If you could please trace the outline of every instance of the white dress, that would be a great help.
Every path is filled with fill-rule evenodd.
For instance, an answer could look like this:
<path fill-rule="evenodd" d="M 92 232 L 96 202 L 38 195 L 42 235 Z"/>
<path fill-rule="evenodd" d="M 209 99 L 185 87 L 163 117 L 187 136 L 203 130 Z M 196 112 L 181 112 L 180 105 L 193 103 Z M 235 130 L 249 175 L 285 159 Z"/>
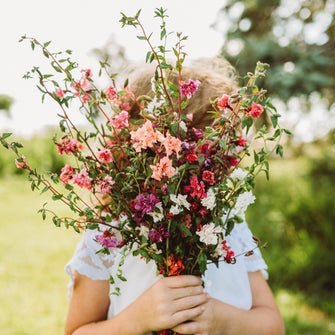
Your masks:
<path fill-rule="evenodd" d="M 262 271 L 264 277 L 267 279 L 266 265 L 258 248 L 252 256 L 240 256 L 236 258 L 237 262 L 234 264 L 228 264 L 220 261 L 218 269 L 215 264 L 209 264 L 204 278 L 205 286 L 205 290 L 214 298 L 218 299 L 242 309 L 249 310 L 252 305 L 252 299 L 250 287 L 248 279 L 248 272 L 258 271 Z M 69 293 L 68 297 L 71 297 L 73 286 L 73 275 L 75 270 L 84 275 L 96 280 L 108 280 L 111 275 L 115 274 L 117 264 L 121 256 L 116 252 L 109 255 L 96 254 L 97 250 L 101 249 L 100 245 L 93 240 L 98 231 L 87 230 L 77 245 L 74 255 L 65 267 L 65 272 L 71 277 L 68 286 Z M 116 281 L 115 285 L 120 288 L 121 296 L 110 295 L 110 305 L 108 313 L 108 319 L 117 314 L 125 308 L 154 283 L 160 278 L 156 274 L 155 262 L 151 261 L 147 263 L 138 256 L 133 256 L 130 254 L 126 258 L 122 267 L 123 275 L 128 280 L 124 282 L 114 277 Z M 255 247 L 251 232 L 245 222 L 235 226 L 231 234 L 226 237 L 227 244 L 231 246 L 236 255 L 240 253 L 245 252 Z M 114 291 L 113 285 L 111 285 L 110 292 Z"/>

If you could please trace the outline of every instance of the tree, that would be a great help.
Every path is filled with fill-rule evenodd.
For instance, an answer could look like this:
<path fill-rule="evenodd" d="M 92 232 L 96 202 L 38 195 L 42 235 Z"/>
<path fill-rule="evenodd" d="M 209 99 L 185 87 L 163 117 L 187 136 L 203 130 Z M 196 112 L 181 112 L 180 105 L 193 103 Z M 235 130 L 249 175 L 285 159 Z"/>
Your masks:
<path fill-rule="evenodd" d="M 221 53 L 237 68 L 238 72 L 242 74 L 250 71 L 250 67 L 259 60 L 272 65 L 263 85 L 274 96 L 287 103 L 293 97 L 298 97 L 305 111 L 309 111 L 313 108 L 311 98 L 316 91 L 322 97 L 322 101 L 329 110 L 335 99 L 335 4 L 335 0 L 249 0 L 243 1 L 227 0 L 226 4 L 219 14 L 218 19 L 215 26 L 226 34 L 226 41 Z"/>
<path fill-rule="evenodd" d="M 0 111 L 2 110 L 8 115 L 9 115 L 11 106 L 13 102 L 13 99 L 10 97 L 6 95 L 1 94 L 0 97 Z"/>

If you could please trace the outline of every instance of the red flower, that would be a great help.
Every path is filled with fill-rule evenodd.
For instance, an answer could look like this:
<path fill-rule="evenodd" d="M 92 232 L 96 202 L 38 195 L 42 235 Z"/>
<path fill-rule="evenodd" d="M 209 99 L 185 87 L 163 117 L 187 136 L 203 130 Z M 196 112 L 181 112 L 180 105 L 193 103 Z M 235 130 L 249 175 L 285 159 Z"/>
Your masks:
<path fill-rule="evenodd" d="M 185 155 L 183 159 L 185 161 L 191 162 L 190 163 L 194 161 L 198 161 L 198 159 L 197 155 L 195 155 L 194 149 L 190 150 L 189 150 Z"/>
<path fill-rule="evenodd" d="M 247 140 L 243 139 L 242 133 L 239 137 L 238 145 L 244 147 L 245 143 L 247 143 Z"/>
<path fill-rule="evenodd" d="M 176 275 L 180 275 L 180 274 L 185 268 L 183 264 L 181 259 L 177 255 L 171 254 L 166 262 L 167 265 L 169 269 L 169 271 L 168 275 L 171 276 Z"/>
<path fill-rule="evenodd" d="M 206 170 L 204 171 L 203 172 L 202 177 L 203 181 L 205 181 L 209 182 L 210 185 L 213 185 L 214 183 L 214 173 L 210 171 Z"/>
<path fill-rule="evenodd" d="M 253 102 L 251 107 L 249 107 L 247 112 L 246 113 L 247 116 L 251 116 L 253 118 L 257 118 L 262 114 L 264 110 L 262 105 L 258 104 L 257 104 L 254 102 Z"/>
<path fill-rule="evenodd" d="M 233 157 L 229 157 L 229 161 L 230 165 L 231 166 L 235 167 L 236 166 L 239 164 L 239 160 L 237 158 Z"/>
<path fill-rule="evenodd" d="M 192 193 L 190 195 L 191 197 L 195 197 L 196 196 L 200 199 L 202 199 L 204 197 L 206 197 L 205 188 L 205 186 L 203 182 L 202 181 L 199 183 L 196 175 L 191 178 L 191 185 L 190 185 L 192 189 Z"/>
<path fill-rule="evenodd" d="M 221 111 L 230 104 L 228 104 L 230 96 L 226 94 L 223 94 L 221 98 L 219 99 L 217 103 L 217 106 Z"/>

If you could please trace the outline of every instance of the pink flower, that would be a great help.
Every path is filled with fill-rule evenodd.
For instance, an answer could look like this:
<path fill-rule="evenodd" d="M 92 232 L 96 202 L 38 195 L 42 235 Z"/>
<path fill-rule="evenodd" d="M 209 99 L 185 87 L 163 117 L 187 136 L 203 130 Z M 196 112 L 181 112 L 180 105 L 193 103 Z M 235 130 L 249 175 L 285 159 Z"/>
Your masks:
<path fill-rule="evenodd" d="M 115 116 L 110 122 L 111 126 L 113 126 L 117 129 L 121 129 L 123 127 L 128 127 L 129 125 L 128 118 L 129 116 L 127 111 L 122 111 L 122 112 Z"/>
<path fill-rule="evenodd" d="M 163 176 L 171 177 L 172 176 L 175 174 L 175 168 L 172 167 L 172 160 L 170 160 L 166 155 L 164 158 L 160 160 L 160 162 L 155 165 L 150 165 L 150 169 L 151 168 L 153 172 L 152 177 L 153 178 L 159 181 L 160 181 Z"/>
<path fill-rule="evenodd" d="M 74 170 L 70 165 L 66 164 L 61 170 L 61 172 L 60 177 L 59 177 L 63 184 L 64 185 L 68 183 L 70 179 L 72 179 L 73 174 Z"/>
<path fill-rule="evenodd" d="M 100 151 L 99 152 L 98 157 L 101 162 L 108 163 L 113 162 L 113 157 L 111 151 L 107 149 L 105 149 Z"/>
<path fill-rule="evenodd" d="M 77 139 L 71 138 L 66 138 L 66 137 L 60 139 L 60 144 L 56 143 L 57 145 L 57 149 L 59 154 L 62 155 L 65 153 L 71 155 L 75 152 L 84 149 L 84 147 Z"/>
<path fill-rule="evenodd" d="M 112 86 L 109 86 L 105 91 L 106 97 L 111 100 L 115 100 L 117 97 L 117 93 L 116 89 Z"/>
<path fill-rule="evenodd" d="M 258 104 L 257 104 L 254 102 L 253 102 L 251 107 L 249 107 L 247 112 L 246 114 L 247 116 L 251 116 L 253 118 L 257 118 L 262 114 L 264 110 L 262 105 Z"/>
<path fill-rule="evenodd" d="M 91 82 L 85 77 L 83 77 L 82 79 L 81 77 L 80 84 L 81 88 L 86 91 L 87 90 L 89 90 L 91 86 Z"/>
<path fill-rule="evenodd" d="M 113 233 L 111 233 L 107 230 L 105 230 L 102 235 L 96 235 L 95 238 L 98 243 L 101 244 L 102 247 L 107 248 L 112 248 L 119 247 L 122 245 L 122 241 L 118 241 L 117 238 L 113 237 L 116 235 Z"/>
<path fill-rule="evenodd" d="M 29 166 L 27 165 L 26 160 L 26 159 L 24 155 L 21 156 L 21 157 L 15 160 L 15 165 L 16 163 L 17 168 L 24 169 Z"/>
<path fill-rule="evenodd" d="M 87 78 L 91 78 L 93 75 L 91 70 L 89 69 L 82 69 L 81 72 L 82 72 L 84 77 Z"/>
<path fill-rule="evenodd" d="M 221 98 L 219 99 L 217 103 L 217 107 L 222 111 L 225 107 L 229 106 L 229 100 L 230 96 L 226 94 L 223 94 Z"/>
<path fill-rule="evenodd" d="M 181 145 L 182 143 L 178 138 L 171 136 L 168 132 L 167 134 L 164 143 L 167 155 L 170 156 L 174 150 L 175 154 L 176 152 L 177 158 L 179 157 L 179 153 L 181 149 Z"/>
<path fill-rule="evenodd" d="M 186 96 L 189 100 L 197 90 L 200 83 L 200 81 L 198 80 L 194 81 L 190 79 L 186 82 L 181 82 L 180 90 L 180 94 Z"/>
<path fill-rule="evenodd" d="M 205 198 L 207 195 L 205 191 L 205 186 L 203 182 L 202 181 L 199 183 L 196 175 L 191 178 L 190 189 L 190 191 L 193 191 L 190 194 L 191 197 L 195 197 L 196 196 L 200 199 Z"/>
<path fill-rule="evenodd" d="M 106 176 L 101 182 L 99 185 L 99 190 L 102 195 L 108 194 L 111 193 L 112 185 L 116 184 L 115 183 L 115 181 L 110 176 Z"/>
<path fill-rule="evenodd" d="M 191 113 L 189 114 L 187 114 L 186 117 L 191 121 L 193 121 L 193 114 Z"/>
<path fill-rule="evenodd" d="M 213 185 L 214 183 L 214 173 L 210 171 L 206 170 L 204 171 L 203 172 L 202 177 L 203 181 L 205 181 L 209 182 L 210 185 Z"/>
<path fill-rule="evenodd" d="M 60 88 L 56 88 L 55 91 L 55 93 L 58 97 L 63 98 L 64 97 L 64 93 L 66 93 Z"/>
<path fill-rule="evenodd" d="M 72 177 L 72 182 L 82 188 L 85 188 L 89 190 L 91 189 L 91 179 L 88 175 L 88 173 L 86 169 L 82 169 L 79 173 L 74 174 Z"/>
<path fill-rule="evenodd" d="M 147 120 L 143 126 L 137 130 L 135 131 L 131 131 L 131 139 L 135 142 L 134 145 L 137 153 L 141 151 L 141 149 L 145 149 L 148 147 L 152 148 L 154 143 L 157 142 L 163 142 L 165 138 L 163 134 L 162 133 L 158 131 L 154 131 L 153 126 L 150 120 Z"/>

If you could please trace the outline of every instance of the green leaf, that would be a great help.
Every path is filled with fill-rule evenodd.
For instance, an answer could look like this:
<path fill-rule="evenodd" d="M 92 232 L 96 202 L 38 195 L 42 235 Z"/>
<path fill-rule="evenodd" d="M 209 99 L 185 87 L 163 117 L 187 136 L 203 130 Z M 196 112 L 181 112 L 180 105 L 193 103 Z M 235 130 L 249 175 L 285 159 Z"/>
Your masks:
<path fill-rule="evenodd" d="M 3 139 L 5 139 L 11 136 L 13 134 L 11 133 L 3 133 L 2 136 Z"/>
<path fill-rule="evenodd" d="M 135 36 L 140 40 L 146 40 L 146 37 L 144 36 Z"/>
<path fill-rule="evenodd" d="M 51 42 L 52 41 L 47 41 L 49 42 L 46 42 L 43 44 L 44 48 L 48 47 Z"/>
<path fill-rule="evenodd" d="M 207 268 L 207 257 L 204 253 L 200 253 L 197 258 L 200 270 L 200 271 L 202 274 L 205 273 L 205 272 Z"/>
<path fill-rule="evenodd" d="M 183 233 L 188 236 L 192 236 L 192 234 L 189 230 L 185 225 L 184 222 L 180 221 L 179 221 L 177 225 L 178 225 L 179 230 Z"/>
<path fill-rule="evenodd" d="M 52 196 L 52 200 L 57 201 L 55 200 L 59 200 L 64 196 L 62 194 L 57 194 Z"/>

